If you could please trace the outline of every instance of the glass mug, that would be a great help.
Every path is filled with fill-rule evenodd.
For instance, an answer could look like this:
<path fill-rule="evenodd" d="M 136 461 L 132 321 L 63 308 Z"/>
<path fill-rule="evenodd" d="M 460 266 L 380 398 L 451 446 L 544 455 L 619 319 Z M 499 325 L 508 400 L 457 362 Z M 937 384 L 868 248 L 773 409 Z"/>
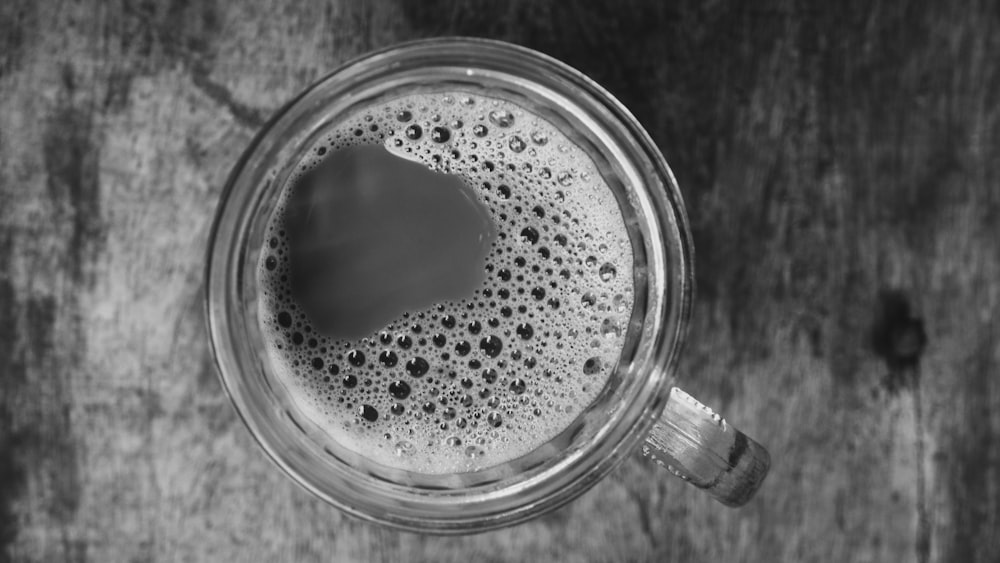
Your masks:
<path fill-rule="evenodd" d="M 210 238 L 206 274 L 206 299 L 210 337 L 222 383 L 247 427 L 271 459 L 299 485 L 345 512 L 375 522 L 410 530 L 437 533 L 469 533 L 515 524 L 554 509 L 582 494 L 638 448 L 656 463 L 725 504 L 739 507 L 755 493 L 770 468 L 768 452 L 673 384 L 675 366 L 685 336 L 693 290 L 691 238 L 678 186 L 662 155 L 632 115 L 606 91 L 579 72 L 554 59 L 522 47 L 491 40 L 444 38 L 402 44 L 361 57 L 317 82 L 280 110 L 263 128 L 237 163 L 222 194 Z M 354 109 L 409 92 L 445 89 L 501 97 L 548 119 L 587 152 L 617 197 L 633 249 L 634 305 L 618 363 L 599 396 L 554 438 L 522 457 L 476 471 L 441 475 L 423 474 L 380 465 L 339 444 L 299 410 L 276 375 L 265 350 L 258 309 L 257 265 L 265 242 L 265 228 L 284 184 L 305 153 L 339 118 Z"/>

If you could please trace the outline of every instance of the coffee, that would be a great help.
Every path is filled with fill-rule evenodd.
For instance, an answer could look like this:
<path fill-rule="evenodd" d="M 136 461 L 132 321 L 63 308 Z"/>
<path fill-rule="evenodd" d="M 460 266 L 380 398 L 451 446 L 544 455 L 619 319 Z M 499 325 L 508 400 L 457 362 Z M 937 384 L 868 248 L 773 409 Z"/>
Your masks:
<path fill-rule="evenodd" d="M 488 211 L 457 176 L 433 172 L 424 165 L 394 156 L 383 147 L 362 145 L 341 148 L 299 178 L 285 203 L 285 229 L 288 240 L 291 296 L 308 315 L 312 327 L 324 336 L 353 341 L 376 331 L 402 312 L 427 308 L 437 302 L 471 296 L 485 278 L 483 264 L 495 237 L 495 228 Z"/>
<path fill-rule="evenodd" d="M 369 105 L 345 117 L 309 152 L 286 183 L 269 223 L 258 270 L 261 293 L 258 307 L 272 369 L 301 411 L 343 446 L 385 466 L 428 474 L 474 471 L 520 457 L 560 434 L 598 395 L 618 362 L 633 304 L 632 248 L 617 200 L 587 153 L 545 118 L 509 101 L 469 92 L 442 92 L 406 96 Z"/>

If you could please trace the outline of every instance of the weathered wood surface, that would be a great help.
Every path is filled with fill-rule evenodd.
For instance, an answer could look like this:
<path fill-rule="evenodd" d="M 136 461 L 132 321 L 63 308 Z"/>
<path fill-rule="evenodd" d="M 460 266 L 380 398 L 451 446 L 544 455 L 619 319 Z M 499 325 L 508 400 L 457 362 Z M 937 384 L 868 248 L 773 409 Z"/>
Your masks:
<path fill-rule="evenodd" d="M 995 2 L 748 2 L 656 1 L 382 2 L 8 1 L 0 2 L 0 552 L 15 561 L 502 561 L 1000 561 L 1000 12 Z M 571 506 L 521 527 L 465 538 L 426 537 L 386 530 L 348 519 L 295 487 L 263 458 L 225 398 L 209 357 L 201 310 L 201 270 L 208 226 L 224 176 L 263 119 L 293 94 L 346 59 L 397 40 L 443 34 L 480 35 L 507 39 L 546 51 L 591 74 L 630 106 L 664 150 L 687 197 L 697 247 L 699 293 L 683 367 L 685 387 L 769 446 L 774 458 L 773 473 L 757 498 L 741 511 L 728 510 L 635 458 Z"/>

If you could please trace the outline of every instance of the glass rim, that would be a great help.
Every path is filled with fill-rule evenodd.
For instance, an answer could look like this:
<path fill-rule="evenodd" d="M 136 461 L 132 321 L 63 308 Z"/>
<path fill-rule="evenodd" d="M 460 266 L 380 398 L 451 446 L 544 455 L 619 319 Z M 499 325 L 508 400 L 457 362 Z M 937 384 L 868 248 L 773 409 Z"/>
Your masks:
<path fill-rule="evenodd" d="M 630 112 L 613 96 L 585 75 L 556 59 L 524 47 L 498 41 L 475 38 L 449 37 L 399 43 L 356 58 L 316 81 L 274 114 L 256 135 L 235 166 L 222 193 L 209 237 L 205 276 L 205 302 L 212 352 L 225 390 L 245 426 L 270 459 L 296 483 L 332 505 L 361 518 L 409 530 L 442 533 L 465 533 L 495 528 L 519 522 L 562 505 L 583 493 L 625 459 L 642 441 L 665 404 L 687 326 L 693 290 L 693 254 L 687 220 L 677 183 L 658 148 Z M 656 314 L 659 330 L 640 339 L 650 347 L 649 359 L 635 370 L 645 378 L 634 394 L 645 394 L 639 406 L 629 405 L 609 429 L 606 444 L 588 444 L 587 451 L 534 477 L 540 482 L 517 487 L 501 495 L 507 502 L 475 516 L 401 511 L 395 514 L 371 514 L 315 485 L 279 451 L 265 423 L 254 410 L 242 377 L 248 369 L 266 369 L 252 362 L 253 355 L 245 353 L 247 343 L 235 337 L 232 326 L 239 323 L 232 298 L 239 294 L 237 272 L 243 265 L 233 251 L 249 229 L 250 209 L 259 204 L 260 184 L 265 178 L 254 158 L 275 142 L 276 133 L 293 111 L 326 85 L 364 78 L 362 70 L 379 65 L 390 73 L 406 62 L 454 64 L 472 67 L 489 64 L 494 59 L 536 70 L 539 76 L 549 75 L 575 96 L 584 97 L 589 109 L 602 114 L 602 125 L 611 127 L 629 146 L 622 150 L 643 163 L 635 168 L 648 181 L 643 184 L 663 236 L 665 262 L 663 307 Z M 478 500 L 487 504 L 497 500 L 496 494 Z M 554 479 L 562 479 L 559 487 L 550 486 Z M 534 78 L 521 78 L 534 84 Z"/>

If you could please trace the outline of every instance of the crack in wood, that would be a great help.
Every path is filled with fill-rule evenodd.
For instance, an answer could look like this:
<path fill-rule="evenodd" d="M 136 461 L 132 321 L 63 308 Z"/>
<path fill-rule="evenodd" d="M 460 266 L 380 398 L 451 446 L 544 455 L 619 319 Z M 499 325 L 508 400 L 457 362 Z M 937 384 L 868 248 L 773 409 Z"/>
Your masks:
<path fill-rule="evenodd" d="M 213 80 L 207 67 L 198 62 L 190 66 L 190 72 L 194 86 L 212 100 L 227 109 L 237 122 L 251 129 L 258 129 L 266 123 L 269 111 L 253 107 L 237 100 L 231 90 L 222 84 Z"/>

